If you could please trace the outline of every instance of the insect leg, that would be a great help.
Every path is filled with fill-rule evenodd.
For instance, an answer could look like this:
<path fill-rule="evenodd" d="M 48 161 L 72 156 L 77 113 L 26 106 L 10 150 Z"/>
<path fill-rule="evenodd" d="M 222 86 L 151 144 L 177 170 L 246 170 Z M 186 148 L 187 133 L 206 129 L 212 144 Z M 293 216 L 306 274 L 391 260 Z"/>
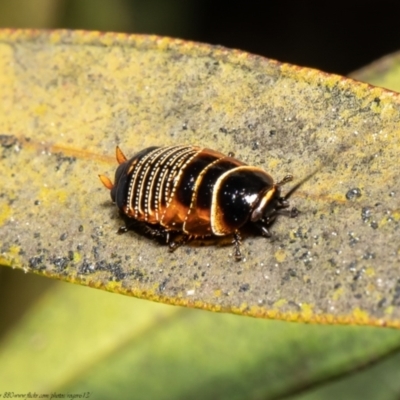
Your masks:
<path fill-rule="evenodd" d="M 242 256 L 240 248 L 241 242 L 241 236 L 239 231 L 237 230 L 236 230 L 233 235 L 233 238 L 232 243 L 233 243 L 235 247 L 235 251 L 234 255 L 236 260 L 239 261 L 241 260 Z"/>
<path fill-rule="evenodd" d="M 121 234 L 128 232 L 130 230 L 140 232 L 146 235 L 151 238 L 164 240 L 168 242 L 167 237 L 168 233 L 165 228 L 157 225 L 151 225 L 145 222 L 135 220 L 135 219 L 128 218 L 124 217 L 125 225 L 120 227 L 116 233 Z"/>
<path fill-rule="evenodd" d="M 260 220 L 253 222 L 252 221 L 252 225 L 256 227 L 260 232 L 263 237 L 269 238 L 272 236 L 268 228 L 271 225 L 278 215 L 282 215 L 287 217 L 294 218 L 298 216 L 299 215 L 299 211 L 297 208 L 293 207 L 292 209 L 279 208 L 274 210 L 273 211 L 268 217 L 265 217 Z"/>
<path fill-rule="evenodd" d="M 296 208 L 294 207 L 289 210 L 285 209 L 279 209 L 275 211 L 275 215 L 283 215 L 288 217 L 293 218 L 297 217 L 299 214 L 299 210 Z"/>
<path fill-rule="evenodd" d="M 148 224 L 146 224 L 145 227 L 145 233 L 151 237 L 152 238 L 157 239 L 161 239 L 167 241 L 168 233 L 166 229 L 162 227 L 155 227 L 151 226 Z"/>
<path fill-rule="evenodd" d="M 268 233 L 268 231 L 265 226 L 269 226 L 276 218 L 279 215 L 285 216 L 290 218 L 294 218 L 298 216 L 299 215 L 299 211 L 298 209 L 294 207 L 290 209 L 286 209 L 285 207 L 281 208 L 278 208 L 274 210 L 271 214 L 265 217 L 261 220 L 254 223 L 261 231 L 264 237 L 265 236 L 269 237 L 272 236 Z"/>
<path fill-rule="evenodd" d="M 123 217 L 125 224 L 125 225 L 119 227 L 117 234 L 123 234 L 131 230 L 135 229 L 138 225 L 138 221 L 128 218 L 127 218 L 122 215 L 121 216 Z"/>
<path fill-rule="evenodd" d="M 173 238 L 171 238 L 171 232 L 166 232 L 166 242 L 168 243 L 170 252 L 174 252 L 177 248 L 185 244 L 189 241 L 190 237 L 190 236 L 185 234 L 183 235 L 178 234 Z M 179 237 L 179 239 L 175 239 L 177 238 L 178 235 Z"/>
<path fill-rule="evenodd" d="M 117 234 L 123 234 L 129 231 L 129 227 L 125 225 L 118 228 L 120 229 L 117 230 Z"/>
<path fill-rule="evenodd" d="M 253 225 L 257 227 L 260 231 L 262 236 L 267 237 L 265 238 L 270 238 L 271 236 L 271 234 L 268 229 L 266 225 L 264 225 L 261 221 L 258 221 L 253 223 Z"/>
<path fill-rule="evenodd" d="M 127 217 L 124 213 L 120 211 L 120 215 L 125 223 L 125 225 L 119 227 L 117 234 L 123 234 L 129 231 L 129 230 L 133 230 L 137 228 L 140 223 L 137 220 Z"/>

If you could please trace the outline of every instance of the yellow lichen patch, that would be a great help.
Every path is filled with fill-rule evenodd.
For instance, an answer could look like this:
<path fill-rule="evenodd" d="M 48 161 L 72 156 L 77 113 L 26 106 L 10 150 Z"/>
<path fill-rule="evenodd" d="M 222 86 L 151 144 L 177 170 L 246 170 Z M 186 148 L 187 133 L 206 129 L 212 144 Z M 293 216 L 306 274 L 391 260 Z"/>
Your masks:
<path fill-rule="evenodd" d="M 7 204 L 3 204 L 0 213 L 0 226 L 4 224 L 10 217 L 12 214 L 12 208 Z"/>
<path fill-rule="evenodd" d="M 282 160 L 277 159 L 273 158 L 268 158 L 268 168 L 272 170 L 272 169 L 276 169 L 280 164 L 281 166 Z M 277 180 L 281 179 L 279 177 L 275 177 L 276 181 Z"/>
<path fill-rule="evenodd" d="M 394 306 L 388 306 L 390 307 L 386 307 L 384 311 L 385 315 L 392 315 L 394 311 Z"/>
<path fill-rule="evenodd" d="M 245 314 L 243 313 L 248 312 L 249 306 L 248 304 L 244 302 L 238 307 L 233 307 L 232 310 L 234 313 L 241 314 Z"/>
<path fill-rule="evenodd" d="M 279 311 L 275 310 L 271 309 L 273 310 L 267 310 L 259 313 L 258 316 L 261 317 L 265 315 L 266 318 L 275 319 L 279 319 L 279 315 L 280 315 Z"/>
<path fill-rule="evenodd" d="M 379 114 L 380 113 L 382 109 L 381 104 L 376 102 L 372 102 L 370 107 L 371 111 L 372 111 L 377 114 Z"/>
<path fill-rule="evenodd" d="M 18 267 L 22 267 L 23 265 L 21 262 L 21 258 L 20 253 L 21 255 L 21 249 L 20 247 L 16 245 L 12 245 L 4 255 L 5 256 L 1 256 L 2 260 L 5 262 L 1 261 L 0 264 L 7 266 Z"/>
<path fill-rule="evenodd" d="M 341 288 L 336 289 L 333 294 L 332 299 L 334 301 L 335 301 L 339 300 L 342 295 L 344 294 L 344 290 L 343 287 L 339 287 Z"/>
<path fill-rule="evenodd" d="M 373 267 L 369 267 L 365 269 L 365 274 L 367 277 L 371 277 L 375 276 L 376 273 L 374 268 Z"/>
<path fill-rule="evenodd" d="M 289 236 L 291 240 L 296 240 L 297 238 L 296 230 L 292 230 L 289 232 Z"/>
<path fill-rule="evenodd" d="M 6 266 L 11 267 L 12 265 L 11 261 L 7 259 L 0 255 L 0 266 Z"/>
<path fill-rule="evenodd" d="M 51 35 L 49 35 L 49 42 L 56 45 L 63 39 L 63 32 L 61 31 L 53 31 Z"/>
<path fill-rule="evenodd" d="M 107 284 L 106 289 L 107 291 L 114 292 L 118 292 L 121 286 L 121 282 L 111 281 Z"/>
<path fill-rule="evenodd" d="M 369 313 L 357 307 L 353 311 L 353 315 L 357 323 L 367 323 L 370 318 L 369 318 Z"/>
<path fill-rule="evenodd" d="M 39 116 L 43 116 L 48 110 L 48 106 L 45 104 L 39 104 L 34 107 L 34 113 Z"/>
<path fill-rule="evenodd" d="M 313 310 L 314 306 L 311 304 L 310 304 L 305 303 L 301 304 L 301 318 L 306 321 L 308 321 L 312 320 L 313 314 Z"/>
<path fill-rule="evenodd" d="M 395 211 L 390 214 L 392 215 L 390 215 L 393 220 L 397 222 L 400 221 L 400 211 L 398 210 Z"/>
<path fill-rule="evenodd" d="M 287 313 L 283 313 L 282 316 L 284 316 L 285 319 L 290 322 L 298 322 L 302 321 L 301 314 L 293 312 L 289 312 Z"/>
<path fill-rule="evenodd" d="M 217 299 L 218 298 L 222 295 L 222 291 L 220 290 L 216 290 L 214 291 L 214 295 Z"/>
<path fill-rule="evenodd" d="M 387 103 L 382 105 L 382 109 L 380 115 L 382 118 L 387 119 L 391 119 L 396 116 L 397 110 L 394 108 L 392 103 Z"/>
<path fill-rule="evenodd" d="M 329 199 L 333 202 L 335 202 L 338 204 L 334 207 L 331 207 L 331 212 L 336 214 L 341 212 L 342 210 L 342 206 L 341 208 L 340 203 L 344 203 L 346 201 L 345 197 L 345 193 L 337 193 L 333 192 L 334 193 L 330 193 Z"/>
<path fill-rule="evenodd" d="M 366 292 L 369 293 L 374 294 L 374 297 L 378 303 L 381 299 L 381 297 L 377 292 L 376 284 L 371 282 L 369 282 L 366 287 Z"/>
<path fill-rule="evenodd" d="M 273 305 L 274 308 L 278 308 L 282 307 L 287 304 L 287 300 L 285 299 L 280 299 L 276 301 Z"/>
<path fill-rule="evenodd" d="M 46 187 L 42 187 L 40 190 L 39 194 L 38 199 L 45 207 L 49 207 L 56 202 L 61 205 L 65 203 L 69 195 L 67 191 L 62 189 L 54 190 L 54 188 Z"/>
<path fill-rule="evenodd" d="M 325 323 L 329 324 L 334 323 L 334 322 L 336 318 L 334 315 L 330 314 L 324 314 L 321 318 L 323 319 L 324 323 Z"/>
<path fill-rule="evenodd" d="M 282 249 L 280 249 L 274 253 L 275 258 L 277 261 L 278 262 L 283 262 L 286 258 L 286 254 L 284 250 Z"/>
<path fill-rule="evenodd" d="M 12 245 L 9 249 L 8 251 L 11 256 L 15 256 L 19 255 L 21 251 L 21 247 L 16 245 Z"/>
<path fill-rule="evenodd" d="M 370 102 L 374 97 L 378 96 L 379 91 L 379 88 L 377 88 L 378 92 L 374 94 L 369 92 L 369 96 L 365 95 L 367 90 L 369 89 L 369 85 L 365 83 L 359 83 L 357 86 L 353 87 L 351 85 L 351 81 L 343 79 L 342 81 L 342 85 L 352 91 L 357 97 L 358 98 L 362 100 L 363 107 L 364 106 L 365 106 L 370 103 Z"/>
<path fill-rule="evenodd" d="M 82 260 L 82 256 L 79 252 L 75 251 L 73 253 L 73 261 L 74 263 L 78 263 Z"/>

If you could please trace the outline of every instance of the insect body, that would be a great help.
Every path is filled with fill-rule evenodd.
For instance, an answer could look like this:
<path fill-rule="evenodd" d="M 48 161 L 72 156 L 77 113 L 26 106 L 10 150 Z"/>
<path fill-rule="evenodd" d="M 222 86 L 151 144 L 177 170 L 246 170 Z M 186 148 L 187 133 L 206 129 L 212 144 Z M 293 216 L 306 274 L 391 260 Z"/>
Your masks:
<path fill-rule="evenodd" d="M 275 183 L 272 177 L 260 168 L 249 166 L 234 158 L 232 154 L 226 155 L 213 150 L 194 146 L 181 145 L 166 147 L 150 147 L 143 150 L 128 160 L 117 146 L 116 150 L 117 160 L 120 164 L 116 171 L 114 185 L 107 177 L 100 175 L 101 182 L 111 191 L 111 198 L 127 222 L 134 222 L 144 225 L 153 236 L 164 237 L 171 251 L 191 238 L 233 235 L 236 259 L 241 259 L 240 244 L 240 230 L 247 224 L 253 225 L 263 236 L 270 237 L 268 227 L 279 214 L 294 217 L 299 213 L 295 208 L 288 210 L 289 204 L 287 199 L 294 190 L 290 191 L 285 197 L 281 197 L 281 186 L 293 179 L 291 175 L 286 176 L 281 182 Z M 178 242 L 175 237 L 182 237 Z"/>

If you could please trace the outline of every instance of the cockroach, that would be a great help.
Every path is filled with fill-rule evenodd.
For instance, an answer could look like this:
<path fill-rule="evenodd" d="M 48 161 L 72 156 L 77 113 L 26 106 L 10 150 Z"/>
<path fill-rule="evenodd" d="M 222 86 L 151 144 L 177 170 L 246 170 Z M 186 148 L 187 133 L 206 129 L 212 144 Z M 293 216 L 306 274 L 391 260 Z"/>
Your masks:
<path fill-rule="evenodd" d="M 276 183 L 270 174 L 257 167 L 247 165 L 234 157 L 233 152 L 226 155 L 210 149 L 189 145 L 178 145 L 165 147 L 150 147 L 141 151 L 128 160 L 120 149 L 116 146 L 116 157 L 119 165 L 116 171 L 114 183 L 104 175 L 99 175 L 101 181 L 111 192 L 111 197 L 127 223 L 125 227 L 120 228 L 120 232 L 128 231 L 130 222 L 142 225 L 152 236 L 164 239 L 171 252 L 189 240 L 199 238 L 233 236 L 234 256 L 239 261 L 242 256 L 240 248 L 241 240 L 240 232 L 245 225 L 250 225 L 257 229 L 262 236 L 270 237 L 269 227 L 278 215 L 283 215 L 293 218 L 298 215 L 298 210 L 289 206 L 288 198 L 308 177 L 295 186 L 282 198 L 281 187 L 293 179 L 292 175 L 287 175 L 280 181 Z"/>

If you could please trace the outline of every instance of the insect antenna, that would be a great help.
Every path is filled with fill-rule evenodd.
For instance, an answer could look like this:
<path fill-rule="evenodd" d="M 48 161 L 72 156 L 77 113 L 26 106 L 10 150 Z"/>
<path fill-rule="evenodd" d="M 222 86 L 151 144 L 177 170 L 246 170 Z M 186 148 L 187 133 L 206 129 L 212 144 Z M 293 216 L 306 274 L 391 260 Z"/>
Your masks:
<path fill-rule="evenodd" d="M 332 152 L 324 156 L 324 160 L 322 162 L 319 167 L 318 167 L 301 180 L 293 187 L 290 189 L 282 199 L 282 200 L 286 200 L 290 198 L 301 186 L 312 178 L 320 171 L 324 168 L 332 164 L 335 159 L 337 158 L 337 154 L 346 152 L 352 145 L 355 141 L 356 138 L 354 137 L 344 143 L 339 143 L 339 145 L 334 148 Z M 276 185 L 279 186 L 288 182 L 293 179 L 291 175 L 287 175 L 282 181 L 277 183 Z"/>
<path fill-rule="evenodd" d="M 290 198 L 301 186 L 312 178 L 315 174 L 321 170 L 321 166 L 312 172 L 301 180 L 289 190 L 283 198 L 283 200 L 286 200 Z M 277 184 L 280 185 L 286 183 L 294 178 L 290 175 L 288 175 L 280 182 Z"/>

